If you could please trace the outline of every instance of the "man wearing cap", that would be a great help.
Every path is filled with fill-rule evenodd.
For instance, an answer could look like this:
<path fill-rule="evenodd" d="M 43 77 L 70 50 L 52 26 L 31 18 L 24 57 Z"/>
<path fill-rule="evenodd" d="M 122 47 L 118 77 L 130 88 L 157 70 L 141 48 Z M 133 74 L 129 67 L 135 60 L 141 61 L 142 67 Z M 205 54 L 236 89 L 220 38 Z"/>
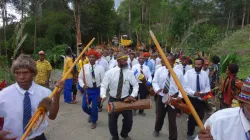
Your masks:
<path fill-rule="evenodd" d="M 185 75 L 185 73 L 189 70 L 193 68 L 189 65 L 188 65 L 190 58 L 186 56 L 182 56 L 181 60 L 181 64 L 179 64 L 175 66 L 176 68 L 183 72 L 183 75 Z"/>
<path fill-rule="evenodd" d="M 95 64 L 96 58 L 98 57 L 98 53 L 94 50 L 92 50 L 87 53 L 88 59 L 89 57 L 90 64 L 88 64 L 84 65 L 84 76 L 82 68 L 78 77 L 79 84 L 83 89 L 85 85 L 87 89 L 84 94 L 83 96 L 82 103 L 82 110 L 90 116 L 90 118 L 89 122 L 91 122 L 91 129 L 95 129 L 96 127 L 96 122 L 98 119 L 98 99 L 100 95 L 100 88 L 101 82 L 104 76 L 105 72 L 103 67 L 99 65 Z M 87 78 L 85 79 L 86 83 L 84 83 L 84 78 Z M 92 107 L 89 107 L 90 104 L 92 104 Z"/>
<path fill-rule="evenodd" d="M 60 82 L 55 85 L 59 87 L 59 89 L 52 100 L 51 100 L 47 98 L 51 93 L 51 90 L 37 84 L 33 81 L 37 73 L 36 62 L 28 55 L 24 55 L 22 54 L 13 62 L 11 70 L 15 77 L 16 83 L 9 86 L 3 89 L 0 93 L 0 117 L 4 117 L 4 124 L 3 128 L 0 132 L 0 140 L 11 140 L 15 139 L 19 140 L 22 136 L 26 130 L 25 126 L 26 127 L 29 121 L 39 106 L 40 102 L 46 97 L 46 101 L 52 102 L 47 109 L 49 110 L 47 114 L 50 120 L 54 120 L 57 116 L 59 108 L 60 93 L 63 88 L 63 82 Z M 41 123 L 41 125 L 36 132 L 33 128 L 31 133 L 27 139 L 42 140 L 46 140 L 44 132 L 48 125 L 48 123 L 46 120 Z"/>
<path fill-rule="evenodd" d="M 145 52 L 143 53 L 144 59 L 145 59 L 144 64 L 149 67 L 151 74 L 152 75 L 153 75 L 155 70 L 154 65 L 149 59 L 150 55 L 150 53 L 149 52 Z"/>
<path fill-rule="evenodd" d="M 35 79 L 35 83 L 45 87 L 49 88 L 49 81 L 51 74 L 51 72 L 52 68 L 50 62 L 45 59 L 45 55 L 44 51 L 40 51 L 39 54 L 39 60 L 36 61 L 36 65 L 38 73 L 37 74 Z"/>
<path fill-rule="evenodd" d="M 146 99 L 147 95 L 148 97 L 149 92 L 145 84 L 147 84 L 147 86 L 150 86 L 152 81 L 152 78 L 151 73 L 149 67 L 144 64 L 145 59 L 143 55 L 140 55 L 138 59 L 139 60 L 139 64 L 134 65 L 132 68 L 132 70 L 139 84 L 138 98 L 141 99 Z M 145 116 L 144 110 L 139 110 L 139 115 Z M 141 80 L 139 78 L 140 75 L 144 75 L 144 78 L 146 79 Z M 143 83 L 144 80 L 145 80 L 146 83 Z M 135 116 L 136 112 L 136 110 L 134 113 Z"/>
<path fill-rule="evenodd" d="M 200 131 L 197 137 L 196 136 L 196 140 L 249 140 L 250 138 L 250 76 L 248 76 L 241 89 L 241 92 L 237 98 L 240 103 L 240 107 L 232 108 L 225 109 L 218 111 L 208 118 L 204 125 L 205 129 Z"/>
<path fill-rule="evenodd" d="M 135 97 L 137 96 L 139 86 L 137 81 L 132 71 L 127 68 L 128 66 L 127 61 L 128 57 L 122 52 L 120 52 L 117 57 L 117 61 L 118 65 L 107 72 L 106 73 L 102 82 L 101 87 L 101 96 L 104 101 L 106 98 L 106 94 L 108 87 L 110 90 L 110 95 L 109 102 L 123 101 L 126 99 L 130 101 L 135 101 Z M 126 111 L 119 112 L 115 112 L 109 113 L 109 129 L 112 137 L 111 140 L 119 140 L 118 130 L 117 125 L 118 118 L 120 114 L 124 117 L 123 122 L 122 129 L 120 134 L 124 139 L 129 140 L 131 139 L 128 135 L 132 128 L 133 121 L 132 110 L 124 110 Z M 130 85 L 132 85 L 133 89 L 132 93 L 130 95 L 129 93 Z"/>

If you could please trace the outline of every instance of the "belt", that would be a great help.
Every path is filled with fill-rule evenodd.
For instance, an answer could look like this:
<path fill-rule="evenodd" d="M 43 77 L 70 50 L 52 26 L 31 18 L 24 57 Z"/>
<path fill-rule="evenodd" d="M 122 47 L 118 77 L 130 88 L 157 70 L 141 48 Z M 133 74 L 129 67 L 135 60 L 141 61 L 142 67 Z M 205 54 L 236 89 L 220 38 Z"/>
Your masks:
<path fill-rule="evenodd" d="M 128 96 L 124 98 L 118 99 L 114 97 L 110 96 L 109 101 L 110 102 L 115 102 L 119 101 L 123 102 Z"/>
<path fill-rule="evenodd" d="M 97 89 L 101 87 L 99 87 L 88 87 L 88 89 Z"/>

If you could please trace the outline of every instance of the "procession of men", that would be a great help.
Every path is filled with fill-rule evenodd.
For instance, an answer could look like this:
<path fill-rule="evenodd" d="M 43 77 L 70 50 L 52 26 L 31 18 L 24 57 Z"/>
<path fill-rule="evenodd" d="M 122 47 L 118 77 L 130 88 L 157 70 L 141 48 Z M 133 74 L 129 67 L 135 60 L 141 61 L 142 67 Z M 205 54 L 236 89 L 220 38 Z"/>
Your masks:
<path fill-rule="evenodd" d="M 178 140 L 178 133 L 184 133 L 187 140 L 201 139 L 200 140 L 249 139 L 250 121 L 250 80 L 248 76 L 245 82 L 236 77 L 239 69 L 238 64 L 229 64 L 227 71 L 227 77 L 223 84 L 222 93 L 219 102 L 221 107 L 205 122 L 205 128 L 196 135 L 195 130 L 197 123 L 194 116 L 189 112 L 187 123 L 186 121 L 187 132 L 178 131 L 177 118 L 184 114 L 183 110 L 163 101 L 167 96 L 173 100 L 185 104 L 185 102 L 178 86 L 182 86 L 199 117 L 203 121 L 206 111 L 206 106 L 209 99 L 215 98 L 213 90 L 216 86 L 219 86 L 219 56 L 213 56 L 211 63 L 206 56 L 188 56 L 181 53 L 177 55 L 165 51 L 165 55 L 170 65 L 181 84 L 177 85 L 173 76 L 157 50 L 149 50 L 145 48 L 140 50 L 122 47 L 114 48 L 105 46 L 103 47 L 91 47 L 81 58 L 74 67 L 75 56 L 70 46 L 65 49 L 65 57 L 62 77 L 66 77 L 65 81 L 58 81 L 56 85 L 59 89 L 53 99 L 50 99 L 48 118 L 52 120 L 56 119 L 58 111 L 60 111 L 59 101 L 61 92 L 63 92 L 63 98 L 65 103 L 74 105 L 82 108 L 82 114 L 87 116 L 90 125 L 81 127 L 90 127 L 92 130 L 98 127 L 99 122 L 108 122 L 108 127 L 110 134 L 110 140 L 126 139 L 125 140 L 137 139 L 130 136 L 130 132 L 133 131 L 133 126 L 137 123 L 133 121 L 133 117 L 147 117 L 147 112 L 143 109 L 128 109 L 117 112 L 107 112 L 108 120 L 99 117 L 104 102 L 111 104 L 118 102 L 125 102 L 129 104 L 143 100 L 151 100 L 155 108 L 154 125 L 151 129 L 152 133 L 146 135 L 153 135 L 156 139 L 161 136 L 163 124 L 166 114 L 168 114 L 168 124 L 169 136 L 165 139 L 174 140 Z M 0 140 L 21 139 L 23 133 L 27 130 L 26 126 L 34 113 L 44 99 L 49 96 L 51 92 L 49 83 L 52 68 L 49 62 L 45 59 L 46 52 L 41 50 L 39 53 L 39 60 L 36 61 L 28 55 L 21 55 L 16 59 L 12 65 L 12 73 L 14 74 L 16 83 L 6 88 L 0 92 L 0 117 L 4 117 L 4 121 L 3 128 L 0 132 Z M 48 124 L 45 120 L 37 131 L 33 130 L 27 139 L 35 140 L 47 140 L 45 130 Z M 118 132 L 118 122 L 121 115 L 123 118 L 121 132 Z M 76 99 L 77 92 L 81 95 L 83 99 Z M 80 43 L 78 46 L 82 52 L 83 47 Z M 180 60 L 178 65 L 176 59 Z M 211 93 L 212 97 L 207 98 Z M 233 105 L 236 101 L 238 105 Z M 16 104 L 18 108 L 12 106 Z M 68 71 L 73 67 L 72 71 Z M 81 106 L 79 100 L 81 100 Z"/>

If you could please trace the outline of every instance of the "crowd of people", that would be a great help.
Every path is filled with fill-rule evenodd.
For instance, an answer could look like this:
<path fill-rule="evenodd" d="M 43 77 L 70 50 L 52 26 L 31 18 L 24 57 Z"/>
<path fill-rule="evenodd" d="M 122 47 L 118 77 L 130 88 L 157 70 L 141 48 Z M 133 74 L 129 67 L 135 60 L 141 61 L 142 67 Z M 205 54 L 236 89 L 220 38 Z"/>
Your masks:
<path fill-rule="evenodd" d="M 157 51 L 135 50 L 124 48 L 115 49 L 111 48 L 102 48 L 94 47 L 88 50 L 74 66 L 73 63 L 76 57 L 69 46 L 65 51 L 65 57 L 62 77 L 66 77 L 66 81 L 59 81 L 56 85 L 60 89 L 52 101 L 48 115 L 51 120 L 56 118 L 59 108 L 59 103 L 60 93 L 63 89 L 64 103 L 77 104 L 79 101 L 75 98 L 78 91 L 82 94 L 82 110 L 87 114 L 91 129 L 96 129 L 98 120 L 98 112 L 102 112 L 102 104 L 108 97 L 108 102 L 127 101 L 134 102 L 138 100 L 149 98 L 151 92 L 149 88 L 153 89 L 155 93 L 154 97 L 155 105 L 155 124 L 153 134 L 154 137 L 159 137 L 165 119 L 166 113 L 168 113 L 169 129 L 169 140 L 178 140 L 178 127 L 176 124 L 176 118 L 182 114 L 182 110 L 175 108 L 170 104 L 166 104 L 161 100 L 166 94 L 179 101 L 184 102 L 181 94 L 169 70 L 160 56 Z M 237 77 L 239 66 L 236 64 L 229 64 L 226 71 L 227 77 L 223 83 L 219 83 L 220 65 L 219 67 L 220 59 L 218 56 L 213 56 L 210 63 L 210 58 L 203 56 L 189 56 L 179 53 L 178 54 L 166 53 L 168 60 L 201 120 L 203 120 L 205 114 L 206 102 L 205 96 L 211 93 L 215 97 L 213 90 L 221 84 L 221 93 L 219 97 L 220 107 L 205 123 L 205 129 L 200 131 L 196 139 L 205 140 L 210 140 L 215 139 L 220 140 L 249 139 L 250 121 L 250 77 L 244 82 Z M 4 117 L 4 121 L 3 128 L 0 132 L 0 139 L 8 140 L 11 139 L 20 139 L 26 129 L 25 127 L 41 101 L 50 95 L 49 82 L 52 68 L 49 62 L 45 58 L 45 51 L 39 51 L 39 58 L 36 62 L 28 55 L 21 54 L 14 62 L 12 66 L 12 71 L 15 77 L 16 83 L 4 89 L 0 93 L 0 117 Z M 129 132 L 132 130 L 133 120 L 133 116 L 137 115 L 144 116 L 148 115 L 142 110 L 131 110 L 133 109 L 119 112 L 113 112 L 108 114 L 108 125 L 111 136 L 111 140 L 119 140 L 121 136 L 123 139 L 130 140 Z M 195 140 L 194 130 L 197 124 L 193 116 L 189 113 L 187 124 L 186 140 Z M 46 140 L 44 131 L 48 124 L 46 119 L 37 131 L 32 132 L 27 139 L 40 140 Z M 119 136 L 117 126 L 117 122 L 120 115 L 123 115 L 123 122 L 122 129 Z M 75 68 L 67 76 L 66 74 L 71 67 Z M 79 44 L 79 50 L 82 51 L 83 47 Z M 140 78 L 143 74 L 143 80 Z"/>

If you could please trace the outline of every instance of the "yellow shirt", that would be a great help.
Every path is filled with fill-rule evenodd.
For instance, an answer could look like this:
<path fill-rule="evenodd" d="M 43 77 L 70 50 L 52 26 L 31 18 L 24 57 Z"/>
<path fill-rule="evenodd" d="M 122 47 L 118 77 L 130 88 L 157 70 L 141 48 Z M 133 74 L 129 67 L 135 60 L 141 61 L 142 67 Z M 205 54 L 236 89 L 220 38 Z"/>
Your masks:
<path fill-rule="evenodd" d="M 83 66 L 84 65 L 89 63 L 89 59 L 86 57 L 84 61 L 80 60 L 79 59 L 78 66 L 78 73 L 80 73 L 81 69 Z"/>
<path fill-rule="evenodd" d="M 37 75 L 35 79 L 35 83 L 38 84 L 42 85 L 46 84 L 46 83 L 48 79 L 48 74 L 52 69 L 51 64 L 46 60 L 42 61 L 38 60 L 36 62 L 36 66 L 38 71 Z"/>
<path fill-rule="evenodd" d="M 63 78 L 69 69 L 73 64 L 73 59 L 67 56 L 66 56 L 65 60 L 64 65 Z M 73 76 L 72 72 L 68 74 L 66 78 L 67 79 L 72 79 L 73 77 Z"/>

